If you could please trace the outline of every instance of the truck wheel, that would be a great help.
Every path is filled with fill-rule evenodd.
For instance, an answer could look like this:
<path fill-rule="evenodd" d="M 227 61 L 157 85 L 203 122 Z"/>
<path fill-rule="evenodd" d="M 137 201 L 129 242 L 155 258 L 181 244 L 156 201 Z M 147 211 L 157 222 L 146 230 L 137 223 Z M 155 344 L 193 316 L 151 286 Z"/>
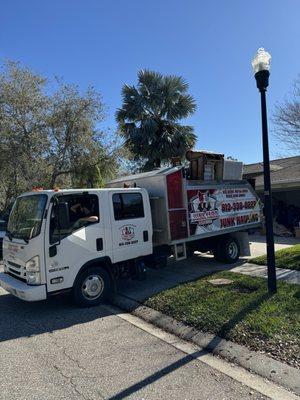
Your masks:
<path fill-rule="evenodd" d="M 93 267 L 85 270 L 79 275 L 75 282 L 73 289 L 73 296 L 75 303 L 81 306 L 88 307 L 100 304 L 108 297 L 110 291 L 111 283 L 109 275 L 107 271 L 100 267 Z"/>
<path fill-rule="evenodd" d="M 240 250 L 238 241 L 234 238 L 229 236 L 230 237 L 225 237 L 220 239 L 217 243 L 215 248 L 213 252 L 214 254 L 215 259 L 221 262 L 223 262 L 227 264 L 235 263 L 239 258 L 240 254 Z"/>

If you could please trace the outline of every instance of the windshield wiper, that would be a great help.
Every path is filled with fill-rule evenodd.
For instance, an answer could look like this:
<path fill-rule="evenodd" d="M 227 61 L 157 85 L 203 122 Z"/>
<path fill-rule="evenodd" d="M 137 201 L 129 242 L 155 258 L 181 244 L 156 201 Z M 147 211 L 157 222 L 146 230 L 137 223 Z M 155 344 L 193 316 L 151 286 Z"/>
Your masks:
<path fill-rule="evenodd" d="M 15 236 L 13 235 L 17 232 L 15 231 L 12 232 L 8 230 L 7 229 L 6 233 L 10 241 L 12 241 L 13 238 L 24 240 L 24 241 L 27 245 L 29 243 L 29 239 L 28 239 L 25 237 L 19 236 L 21 237 Z"/>

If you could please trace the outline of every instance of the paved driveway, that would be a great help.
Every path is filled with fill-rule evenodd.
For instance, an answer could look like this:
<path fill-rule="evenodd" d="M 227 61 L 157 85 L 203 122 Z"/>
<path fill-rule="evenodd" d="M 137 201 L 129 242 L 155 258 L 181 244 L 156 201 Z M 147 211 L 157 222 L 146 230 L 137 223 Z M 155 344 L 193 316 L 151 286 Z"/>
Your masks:
<path fill-rule="evenodd" d="M 250 244 L 251 256 L 252 257 L 246 257 L 248 258 L 260 256 L 266 254 L 266 237 L 261 235 L 249 235 Z M 280 237 L 276 236 L 274 237 L 275 247 L 275 251 L 278 250 L 286 248 L 300 243 L 300 239 L 297 239 L 293 237 Z"/>

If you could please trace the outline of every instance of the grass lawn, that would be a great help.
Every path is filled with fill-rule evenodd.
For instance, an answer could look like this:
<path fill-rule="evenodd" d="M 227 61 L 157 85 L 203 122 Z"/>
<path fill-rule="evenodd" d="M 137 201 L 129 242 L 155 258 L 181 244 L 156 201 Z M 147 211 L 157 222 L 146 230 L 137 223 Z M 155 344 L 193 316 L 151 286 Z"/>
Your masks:
<path fill-rule="evenodd" d="M 289 269 L 300 270 L 300 244 L 298 244 L 291 247 L 285 249 L 279 250 L 275 252 L 276 260 L 276 267 L 281 268 L 285 268 Z M 251 262 L 260 265 L 265 265 L 267 264 L 267 260 L 266 255 L 265 255 L 254 258 L 249 261 Z"/>
<path fill-rule="evenodd" d="M 300 368 L 300 290 L 298 285 L 290 285 L 284 282 L 278 282 L 278 293 L 270 297 L 267 292 L 267 280 L 260 278 L 255 278 L 240 274 L 228 272 L 219 272 L 199 279 L 193 282 L 183 284 L 163 292 L 147 300 L 145 305 L 149 306 L 201 330 L 213 333 L 225 338 L 247 346 L 252 349 L 268 353 L 275 358 Z M 226 278 L 234 281 L 228 285 L 214 286 L 209 281 L 217 278 Z"/>

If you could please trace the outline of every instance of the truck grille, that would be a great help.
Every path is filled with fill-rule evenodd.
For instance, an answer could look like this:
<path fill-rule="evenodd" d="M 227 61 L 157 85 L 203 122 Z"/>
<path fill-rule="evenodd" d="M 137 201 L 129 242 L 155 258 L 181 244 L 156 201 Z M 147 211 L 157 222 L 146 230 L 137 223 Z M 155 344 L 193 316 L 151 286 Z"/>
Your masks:
<path fill-rule="evenodd" d="M 22 266 L 22 265 L 15 263 L 11 261 L 7 261 L 8 272 L 9 274 L 10 275 L 20 280 L 25 281 L 26 281 L 26 272 L 25 267 Z"/>

